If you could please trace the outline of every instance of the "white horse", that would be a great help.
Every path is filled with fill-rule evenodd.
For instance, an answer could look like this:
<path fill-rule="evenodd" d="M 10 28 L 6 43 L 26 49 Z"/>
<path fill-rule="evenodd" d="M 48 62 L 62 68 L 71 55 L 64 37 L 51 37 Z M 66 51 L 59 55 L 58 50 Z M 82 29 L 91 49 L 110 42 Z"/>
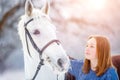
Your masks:
<path fill-rule="evenodd" d="M 58 79 L 59 80 L 64 80 L 64 73 L 69 69 L 69 65 L 70 65 L 69 59 L 66 53 L 65 52 L 56 36 L 56 29 L 54 25 L 52 24 L 50 19 L 48 15 L 48 12 L 49 6 L 47 2 L 46 4 L 43 8 L 39 9 L 34 8 L 34 7 L 31 1 L 29 0 L 27 0 L 25 6 L 25 14 L 22 16 L 20 21 L 18 25 L 18 31 L 20 38 L 22 42 L 24 54 L 25 73 L 25 80 L 57 80 L 57 77 Z M 40 68 L 39 73 L 37 70 Z M 36 67 L 40 66 L 39 67 L 39 68 Z M 57 76 L 58 74 L 58 77 Z"/>

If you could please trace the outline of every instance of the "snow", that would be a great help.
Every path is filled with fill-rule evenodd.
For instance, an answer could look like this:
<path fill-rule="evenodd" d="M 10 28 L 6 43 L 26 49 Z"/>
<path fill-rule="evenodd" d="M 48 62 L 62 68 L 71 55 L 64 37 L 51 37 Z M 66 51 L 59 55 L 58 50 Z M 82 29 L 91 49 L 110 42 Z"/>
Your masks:
<path fill-rule="evenodd" d="M 0 74 L 0 80 L 24 80 L 24 71 L 22 70 L 6 70 L 5 72 Z"/>

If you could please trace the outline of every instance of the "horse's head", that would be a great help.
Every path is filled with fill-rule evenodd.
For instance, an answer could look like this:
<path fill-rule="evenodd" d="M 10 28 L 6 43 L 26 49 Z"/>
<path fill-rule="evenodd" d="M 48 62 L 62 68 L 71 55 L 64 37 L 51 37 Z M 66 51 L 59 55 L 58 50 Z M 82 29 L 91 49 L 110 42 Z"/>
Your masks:
<path fill-rule="evenodd" d="M 56 70 L 58 72 L 66 72 L 68 70 L 69 66 L 69 59 L 61 45 L 61 43 L 57 40 L 56 35 L 56 28 L 52 23 L 48 15 L 49 6 L 47 2 L 46 4 L 43 8 L 39 9 L 34 8 L 34 7 L 31 1 L 29 0 L 27 2 L 26 0 L 25 11 L 25 15 L 23 15 L 19 23 L 19 27 L 18 29 L 20 37 L 22 41 L 23 47 L 25 47 L 25 50 L 23 50 L 29 53 L 26 55 L 29 55 L 30 59 L 34 59 L 38 61 L 38 63 L 40 59 L 39 58 L 39 54 L 32 43 L 32 41 L 31 41 L 29 36 L 27 32 L 30 32 L 29 33 L 31 37 L 32 37 L 33 41 L 36 45 L 38 48 L 38 49 L 42 50 L 42 57 L 45 61 L 45 65 L 46 64 L 50 66 Z M 24 35 L 26 34 L 27 36 Z M 27 46 L 28 43 L 28 48 Z M 27 37 L 27 41 L 26 39 Z M 27 28 L 27 31 L 26 30 Z"/>

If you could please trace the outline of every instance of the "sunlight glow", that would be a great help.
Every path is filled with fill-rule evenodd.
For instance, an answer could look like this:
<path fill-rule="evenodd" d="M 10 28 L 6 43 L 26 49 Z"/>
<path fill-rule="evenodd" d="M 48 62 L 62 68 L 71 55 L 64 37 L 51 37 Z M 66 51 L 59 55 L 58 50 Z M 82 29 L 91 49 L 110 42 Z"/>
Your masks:
<path fill-rule="evenodd" d="M 104 8 L 106 5 L 106 0 L 87 0 L 88 7 L 91 9 L 99 10 Z"/>

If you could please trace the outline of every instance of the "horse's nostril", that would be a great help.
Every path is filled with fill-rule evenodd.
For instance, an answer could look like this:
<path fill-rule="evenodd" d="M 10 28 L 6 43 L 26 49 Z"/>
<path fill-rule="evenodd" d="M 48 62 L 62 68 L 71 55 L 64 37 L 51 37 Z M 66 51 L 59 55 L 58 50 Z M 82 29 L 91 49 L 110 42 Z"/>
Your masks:
<path fill-rule="evenodd" d="M 60 67 L 64 66 L 62 65 L 64 61 L 60 58 L 59 58 L 57 62 Z"/>

